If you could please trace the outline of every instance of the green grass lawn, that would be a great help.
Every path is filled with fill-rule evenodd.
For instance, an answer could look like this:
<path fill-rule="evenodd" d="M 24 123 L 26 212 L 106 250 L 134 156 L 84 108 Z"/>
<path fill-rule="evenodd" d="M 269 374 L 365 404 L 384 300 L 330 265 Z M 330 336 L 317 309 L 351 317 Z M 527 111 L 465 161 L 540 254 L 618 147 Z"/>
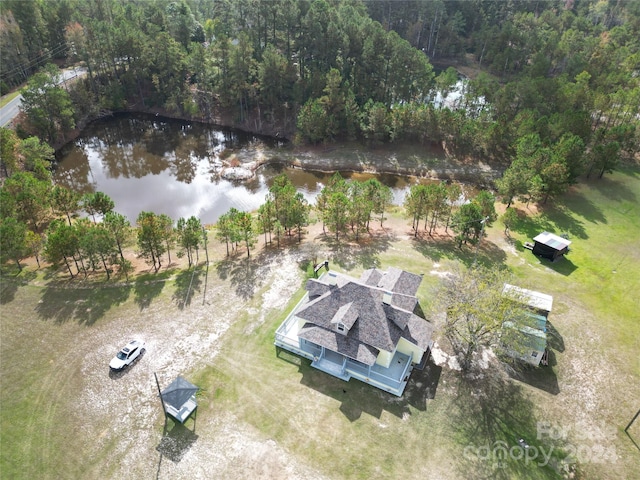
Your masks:
<path fill-rule="evenodd" d="M 528 479 L 561 478 L 557 468 L 577 445 L 591 448 L 592 457 L 582 458 L 575 478 L 640 478 L 639 450 L 623 430 L 637 410 L 640 396 L 640 318 L 637 312 L 637 293 L 640 286 L 640 171 L 631 169 L 581 185 L 534 215 L 521 205 L 521 219 L 512 232 L 512 249 L 501 247 L 507 244 L 499 221 L 491 228 L 477 251 L 468 247 L 459 250 L 451 240 L 384 238 L 350 247 L 328 243 L 330 267 L 357 277 L 365 268 L 394 266 L 425 275 L 418 296 L 429 319 L 439 277 L 430 272 L 445 272 L 459 263 L 468 267 L 475 262 L 509 268 L 520 285 L 554 295 L 554 309 L 549 318 L 554 329 L 552 363 L 544 369 L 523 371 L 518 380 L 504 381 L 489 375 L 474 379 L 462 378 L 458 372 L 431 363 L 423 372 L 415 371 L 403 398 L 398 398 L 357 381 L 344 382 L 311 368 L 308 361 L 286 352 L 277 352 L 273 344 L 275 330 L 304 293 L 301 287 L 284 308 L 264 311 L 262 300 L 269 283 L 247 290 L 240 284 L 260 277 L 261 257 L 256 254 L 244 270 L 230 262 L 220 262 L 208 285 L 188 272 L 168 271 L 155 275 L 142 275 L 126 285 L 104 282 L 71 289 L 64 278 L 26 271 L 14 278 L 13 266 L 7 266 L 1 277 L 2 364 L 0 472 L 8 478 L 62 478 L 66 475 L 96 479 L 101 472 L 117 472 L 118 443 L 109 435 L 94 459 L 85 455 L 96 438 L 84 438 L 80 432 L 105 433 L 111 428 L 112 418 L 99 417 L 99 425 L 86 425 L 88 418 L 75 418 L 72 392 L 87 387 L 69 342 L 89 343 L 88 336 L 102 334 L 125 317 L 144 325 L 181 312 L 186 289 L 241 292 L 244 303 L 220 342 L 220 352 L 211 360 L 183 374 L 201 388 L 197 430 L 202 436 L 222 413 L 256 429 L 266 439 L 273 439 L 290 454 L 329 478 L 379 479 L 394 478 L 485 478 Z M 568 259 L 554 263 L 541 261 L 521 245 L 543 230 L 569 234 L 573 244 Z M 536 459 L 500 454 L 502 446 L 515 447 L 521 437 L 541 453 Z M 539 421 L 569 429 L 567 438 L 539 438 Z M 599 436 L 599 421 L 613 431 Z M 596 458 L 596 447 L 605 445 L 610 450 Z M 308 272 L 308 265 L 300 265 L 300 281 Z M 640 427 L 630 431 L 640 445 Z M 590 438 L 578 429 L 586 421 Z M 147 451 L 155 455 L 155 443 Z"/>
<path fill-rule="evenodd" d="M 573 298 L 584 304 L 593 315 L 602 320 L 600 326 L 604 341 L 620 351 L 619 359 L 635 359 L 629 363 L 633 375 L 640 375 L 640 361 L 633 356 L 638 352 L 640 333 L 638 302 L 640 286 L 640 175 L 637 170 L 627 169 L 599 180 L 594 179 L 575 188 L 555 205 L 545 208 L 540 215 L 522 217 L 514 229 L 517 248 L 523 252 L 522 243 L 544 230 L 558 233 L 568 233 L 572 243 L 570 252 L 565 260 L 555 263 L 534 260 L 533 256 L 529 256 L 533 264 L 544 265 L 546 269 L 514 267 L 514 272 L 532 284 L 543 284 L 552 290 L 570 293 Z M 549 275 L 547 269 L 555 271 L 560 275 Z"/>
<path fill-rule="evenodd" d="M 277 352 L 273 345 L 275 330 L 284 316 L 284 312 L 273 312 L 261 327 L 246 335 L 246 319 L 236 324 L 214 366 L 197 373 L 195 383 L 213 386 L 214 390 L 210 397 L 215 409 L 229 411 L 257 428 L 330 478 L 431 478 L 436 471 L 441 478 L 475 478 L 478 472 L 498 478 L 557 478 L 552 468 L 507 459 L 496 472 L 494 464 L 478 460 L 476 448 L 503 443 L 513 446 L 517 435 L 533 439 L 536 434 L 531 402 L 519 384 L 509 384 L 506 391 L 497 383 L 487 388 L 487 382 L 469 383 L 433 364 L 423 371 L 414 371 L 413 380 L 401 399 L 354 380 L 346 383 L 310 367 L 310 362 L 284 351 Z M 302 294 L 300 291 L 287 308 L 296 304 Z M 468 458 L 461 457 L 466 446 L 470 448 Z M 474 390 L 491 393 L 477 397 Z"/>

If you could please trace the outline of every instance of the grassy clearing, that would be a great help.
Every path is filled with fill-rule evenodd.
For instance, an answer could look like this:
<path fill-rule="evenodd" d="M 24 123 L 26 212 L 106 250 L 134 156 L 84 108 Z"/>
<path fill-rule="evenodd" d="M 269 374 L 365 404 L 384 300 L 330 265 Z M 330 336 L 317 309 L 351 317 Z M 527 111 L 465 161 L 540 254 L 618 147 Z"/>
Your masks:
<path fill-rule="evenodd" d="M 194 339 L 233 306 L 233 323 L 219 341 L 221 350 L 212 359 L 200 359 L 182 373 L 204 389 L 199 395 L 198 438 L 190 453 L 217 435 L 221 418 L 233 419 L 239 429 L 254 428 L 265 441 L 273 440 L 292 456 L 329 478 L 558 478 L 556 466 L 578 446 L 590 449 L 591 456 L 582 459 L 577 478 L 640 478 L 639 450 L 622 431 L 637 410 L 640 396 L 639 327 L 636 298 L 640 280 L 640 259 L 637 249 L 640 238 L 640 175 L 633 169 L 579 187 L 535 216 L 520 205 L 522 217 L 509 244 L 497 223 L 477 250 L 456 248 L 452 240 L 408 237 L 397 211 L 389 223 L 401 227 L 393 234 L 349 247 L 320 239 L 308 252 L 328 255 L 331 268 L 357 276 L 366 268 L 392 265 L 425 275 L 418 295 L 428 316 L 439 275 L 459 263 L 469 266 L 475 261 L 510 268 L 522 285 L 554 295 L 552 364 L 546 369 L 524 371 L 517 381 L 504 382 L 492 377 L 462 379 L 457 372 L 432 364 L 422 372 L 415 371 L 405 395 L 399 399 L 357 381 L 346 383 L 311 368 L 308 361 L 274 349 L 274 330 L 304 292 L 299 288 L 285 307 L 264 309 L 264 297 L 273 294 L 270 275 L 285 267 L 268 255 L 256 255 L 249 261 L 219 261 L 206 277 L 201 271 L 172 270 L 140 276 L 128 284 L 95 279 L 70 281 L 46 271 L 26 270 L 17 277 L 9 264 L 0 278 L 1 286 L 2 365 L 0 470 L 5 478 L 99 478 L 120 476 L 127 465 L 146 478 L 171 468 L 164 478 L 179 478 L 207 467 L 211 452 L 196 469 L 186 470 L 189 459 L 157 465 L 158 441 L 162 428 L 154 398 L 130 407 L 136 443 L 123 444 L 117 429 L 128 425 L 112 411 L 78 416 L 75 392 L 84 392 L 96 382 L 124 398 L 135 387 L 153 391 L 151 368 L 165 368 L 161 354 L 191 357 L 195 352 L 170 337 L 190 325 Z M 158 339 L 154 351 L 121 382 L 104 377 L 104 363 L 111 351 L 113 337 L 141 328 Z M 552 264 L 540 261 L 521 245 L 542 230 L 569 233 L 574 244 L 567 261 Z M 551 454 L 548 462 L 493 455 L 494 448 L 515 446 L 519 437 Z M 567 437 L 538 439 L 538 421 L 569 430 Z M 298 264 L 297 282 L 309 274 L 308 261 Z M 79 361 L 78 352 L 90 352 L 97 363 Z M 211 257 L 223 258 L 223 246 Z M 492 451 L 488 459 L 479 448 Z M 638 422 L 629 433 L 639 433 Z M 609 448 L 601 455 L 595 447 Z M 248 467 L 235 477 L 251 472 Z"/>
<path fill-rule="evenodd" d="M 86 407 L 79 399 L 84 391 L 95 387 L 87 383 L 87 372 L 82 368 L 88 356 L 96 352 L 95 338 L 103 331 L 103 326 L 112 324 L 120 318 L 133 319 L 140 316 L 140 309 L 132 294 L 134 287 L 84 288 L 72 288 L 54 282 L 45 286 L 15 284 L 15 278 L 2 280 L 1 320 L 2 324 L 2 346 L 0 353 L 2 376 L 0 445 L 0 470 L 2 478 L 101 478 L 91 472 L 90 465 L 95 462 L 99 472 L 104 473 L 111 460 L 106 452 L 113 454 L 117 441 L 95 452 L 93 460 L 88 463 L 88 453 L 100 435 L 112 429 L 113 418 L 96 418 L 79 413 Z M 142 286 L 136 291 L 143 297 L 151 294 L 155 286 Z M 105 363 L 93 367 L 94 373 L 106 375 Z M 95 432 L 87 437 L 87 432 Z"/>
<path fill-rule="evenodd" d="M 498 224 L 488 232 L 490 237 L 477 249 L 458 249 L 451 241 L 436 243 L 428 239 L 383 241 L 347 251 L 335 245 L 332 266 L 357 276 L 365 267 L 392 265 L 427 274 L 418 295 L 427 309 L 438 277 L 427 273 L 446 270 L 457 261 L 469 266 L 474 262 L 507 266 L 525 285 L 555 295 L 556 306 L 552 315 L 552 367 L 524 372 L 519 378 L 524 381 L 505 384 L 486 378 L 476 382 L 462 381 L 456 373 L 431 365 L 431 370 L 415 377 L 412 390 L 401 401 L 356 381 L 346 384 L 310 368 L 309 362 L 283 352 L 277 356 L 272 345 L 274 330 L 287 312 L 273 312 L 263 327 L 249 337 L 241 335 L 242 325 L 232 331 L 215 368 L 200 373 L 203 383 L 217 385 L 216 404 L 245 420 L 334 478 L 412 478 L 437 472 L 444 477 L 555 478 L 562 458 L 573 457 L 577 447 L 592 453 L 578 469 L 585 478 L 618 478 L 640 470 L 633 458 L 633 447 L 621 432 L 638 388 L 626 389 L 626 380 L 639 377 L 637 358 L 639 325 L 633 291 L 637 291 L 640 263 L 636 249 L 640 235 L 638 204 L 640 182 L 636 172 L 629 171 L 575 189 L 555 206 L 521 220 L 514 233 L 516 256 L 501 247 L 503 235 Z M 521 245 L 541 231 L 568 232 L 575 244 L 566 262 L 542 263 Z M 544 452 L 552 452 L 548 460 L 541 457 L 529 462 L 508 457 L 498 462 L 464 457 L 464 447 L 512 445 L 521 437 Z M 583 381 L 596 384 L 598 420 L 613 428 L 615 438 L 598 436 L 596 424 L 586 434 L 575 411 L 582 407 Z M 584 375 L 576 384 L 568 378 L 569 364 L 584 362 L 583 356 L 614 366 L 612 382 L 602 383 L 605 369 L 594 370 L 589 363 L 571 372 Z M 570 431 L 561 438 L 538 438 L 538 421 Z M 596 333 L 584 350 L 575 351 L 570 343 L 580 344 L 585 331 Z M 615 455 L 597 450 L 611 442 L 616 445 Z M 591 443 L 577 444 L 582 433 Z"/>
<path fill-rule="evenodd" d="M 544 283 L 552 290 L 570 293 L 573 298 L 583 303 L 594 316 L 603 320 L 599 326 L 605 343 L 619 349 L 621 359 L 631 359 L 638 350 L 640 334 L 637 293 L 640 289 L 640 251 L 638 247 L 640 240 L 640 176 L 636 170 L 626 170 L 609 177 L 580 185 L 562 199 L 562 203 L 537 215 L 522 217 L 515 229 L 516 248 L 523 253 L 522 243 L 544 230 L 569 233 L 572 242 L 571 251 L 565 261 L 554 263 L 539 261 L 529 255 L 531 263 L 542 268 L 514 268 L 514 272 L 529 279 L 529 283 Z M 629 364 L 634 375 L 640 375 L 640 363 L 637 359 Z M 549 270 L 560 275 L 550 274 Z"/>

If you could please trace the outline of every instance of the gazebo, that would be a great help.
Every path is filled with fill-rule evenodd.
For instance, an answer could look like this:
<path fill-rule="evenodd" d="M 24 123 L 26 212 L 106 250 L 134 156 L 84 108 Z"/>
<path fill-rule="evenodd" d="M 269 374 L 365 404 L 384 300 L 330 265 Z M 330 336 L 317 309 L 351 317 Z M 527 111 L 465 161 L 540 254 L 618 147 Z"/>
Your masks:
<path fill-rule="evenodd" d="M 182 424 L 184 424 L 193 413 L 195 419 L 197 407 L 196 394 L 198 387 L 192 384 L 185 379 L 179 376 L 167 387 L 161 391 L 156 374 L 156 381 L 158 388 L 165 415 Z"/>
<path fill-rule="evenodd" d="M 534 244 L 532 251 L 535 255 L 554 261 L 560 258 L 569 252 L 569 247 L 571 241 L 557 235 L 545 231 L 533 238 Z"/>

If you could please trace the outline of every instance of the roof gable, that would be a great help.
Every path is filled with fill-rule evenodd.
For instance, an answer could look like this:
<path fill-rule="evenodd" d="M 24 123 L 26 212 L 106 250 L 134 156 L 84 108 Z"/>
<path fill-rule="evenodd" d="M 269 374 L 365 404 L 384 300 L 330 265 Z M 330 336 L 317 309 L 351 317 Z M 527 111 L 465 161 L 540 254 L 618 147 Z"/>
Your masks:
<path fill-rule="evenodd" d="M 349 302 L 339 307 L 335 314 L 331 320 L 331 324 L 341 324 L 345 326 L 347 330 L 351 329 L 351 328 L 357 319 L 359 315 L 357 307 L 354 306 L 354 302 Z"/>
<path fill-rule="evenodd" d="M 394 293 L 413 296 L 415 295 L 422 281 L 422 276 L 408 272 L 402 270 L 394 267 L 389 267 L 386 272 L 375 269 L 367 270 L 362 274 L 361 279 L 366 285 L 377 287 Z"/>
<path fill-rule="evenodd" d="M 369 269 L 364 271 L 361 276 L 361 280 L 367 285 L 372 286 L 377 286 L 384 273 L 379 270 L 374 268 L 375 269 Z"/>
<path fill-rule="evenodd" d="M 360 361 L 371 354 L 372 349 L 393 352 L 399 340 L 403 337 L 425 350 L 429 345 L 432 329 L 429 323 L 412 313 L 417 303 L 417 297 L 403 292 L 416 291 L 422 279 L 420 275 L 411 274 L 395 268 L 383 273 L 375 269 L 366 271 L 359 281 L 343 274 L 337 277 L 336 285 L 321 287 L 322 280 L 306 282 L 311 300 L 296 312 L 297 317 L 307 321 L 299 336 L 329 348 L 335 347 L 337 351 Z M 368 354 L 356 355 L 358 344 L 365 344 Z M 379 285 L 389 286 L 404 293 L 385 294 L 386 290 Z M 311 292 L 325 291 L 321 295 L 311 299 Z M 347 331 L 336 332 L 338 324 L 343 324 Z M 346 337 L 346 341 L 336 340 L 336 336 Z M 368 283 L 378 278 L 378 282 L 375 286 Z"/>
<path fill-rule="evenodd" d="M 306 284 L 305 288 L 309 293 L 309 297 L 311 298 L 323 295 L 329 291 L 331 287 L 327 284 L 319 281 L 315 279 L 309 279 Z"/>

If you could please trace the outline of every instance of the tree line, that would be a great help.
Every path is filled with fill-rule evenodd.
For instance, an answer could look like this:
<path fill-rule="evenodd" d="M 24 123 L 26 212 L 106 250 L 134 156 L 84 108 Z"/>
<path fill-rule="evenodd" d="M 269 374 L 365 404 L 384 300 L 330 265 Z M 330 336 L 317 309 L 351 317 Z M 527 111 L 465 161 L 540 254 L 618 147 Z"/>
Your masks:
<path fill-rule="evenodd" d="M 566 134 L 581 138 L 588 161 L 582 173 L 603 171 L 603 158 L 628 158 L 637 151 L 640 84 L 638 75 L 640 11 L 633 2 L 578 1 L 470 2 L 277 0 L 204 2 L 158 0 L 139 2 L 64 0 L 57 2 L 27 2 L 8 0 L 1 9 L 4 21 L 11 25 L 14 41 L 0 43 L 9 72 L 25 70 L 32 74 L 43 64 L 37 52 L 57 52 L 58 58 L 87 65 L 87 79 L 69 90 L 72 108 L 59 107 L 58 137 L 73 123 L 78 124 L 107 110 L 160 108 L 175 114 L 214 120 L 223 112 L 244 128 L 294 136 L 300 141 L 314 143 L 354 138 L 369 142 L 443 142 L 456 154 L 511 164 L 521 137 L 537 133 L 545 147 L 551 148 Z M 459 79 L 455 70 L 447 69 L 436 75 L 431 62 L 462 62 L 471 55 L 482 72 L 470 79 L 456 105 L 434 106 L 432 100 L 449 92 Z M 36 121 L 27 126 L 49 142 L 54 132 Z M 20 66 L 17 50 L 33 56 L 31 70 Z M 614 137 L 620 148 L 609 146 L 589 155 L 602 142 Z"/>
<path fill-rule="evenodd" d="M 113 200 L 100 191 L 82 195 L 59 185 L 52 185 L 49 163 L 53 156 L 52 148 L 35 137 L 19 140 L 11 130 L 1 129 L 5 173 L 8 177 L 0 190 L 0 236 L 2 261 L 13 260 L 21 270 L 21 259 L 34 256 L 39 267 L 41 256 L 55 266 L 64 266 L 71 277 L 103 270 L 109 279 L 114 268 L 127 277 L 133 268 L 122 252 L 135 238 L 137 254 L 157 272 L 162 267 L 165 257 L 171 265 L 171 252 L 180 257 L 186 256 L 189 267 L 198 264 L 201 250 L 207 248 L 207 231 L 197 217 L 172 219 L 167 215 L 144 211 L 139 214 L 134 228 L 124 216 L 116 212 Z M 392 199 L 391 189 L 374 178 L 363 182 L 346 180 L 337 172 L 321 191 L 313 208 L 285 174 L 275 177 L 264 202 L 254 214 L 232 208 L 220 217 L 215 227 L 215 237 L 225 244 L 227 256 L 244 245 L 248 257 L 259 235 L 264 235 L 264 245 L 280 244 L 283 237 L 296 237 L 301 241 L 305 226 L 310 224 L 313 209 L 325 232 L 337 241 L 350 235 L 357 241 L 370 231 L 371 221 L 379 221 L 381 227 Z M 479 238 L 481 221 L 495 219 L 494 198 L 487 192 L 480 192 L 471 203 L 457 206 L 461 191 L 458 184 L 413 185 L 404 204 L 417 236 L 421 219 L 429 223 L 429 233 L 444 222 L 456 232 L 459 246 L 468 242 L 475 243 Z"/>
<path fill-rule="evenodd" d="M 581 1 L 467 2 L 278 0 L 209 2 L 156 0 L 140 2 L 61 0 L 57 2 L 27 2 L 8 0 L 0 8 L 3 23 L 10 26 L 0 45 L 8 67 L 1 73 L 29 79 L 23 94 L 24 122 L 17 128 L 21 138 L 36 136 L 52 145 L 63 143 L 71 129 L 107 111 L 126 109 L 161 109 L 172 114 L 213 121 L 223 115 L 242 128 L 294 137 L 298 142 L 317 143 L 357 139 L 374 147 L 386 143 L 442 144 L 451 155 L 499 164 L 506 172 L 495 188 L 508 205 L 514 198 L 543 203 L 563 193 L 582 176 L 602 176 L 637 155 L 640 135 L 637 107 L 640 103 L 640 77 L 637 73 L 640 56 L 640 12 L 635 4 L 625 2 Z M 482 71 L 466 81 L 454 105 L 436 102 L 450 93 L 460 78 L 452 66 L 436 74 L 431 62 L 464 62 L 471 54 Z M 64 87 L 54 67 L 41 68 L 50 58 L 83 63 L 88 71 L 86 79 Z"/>

